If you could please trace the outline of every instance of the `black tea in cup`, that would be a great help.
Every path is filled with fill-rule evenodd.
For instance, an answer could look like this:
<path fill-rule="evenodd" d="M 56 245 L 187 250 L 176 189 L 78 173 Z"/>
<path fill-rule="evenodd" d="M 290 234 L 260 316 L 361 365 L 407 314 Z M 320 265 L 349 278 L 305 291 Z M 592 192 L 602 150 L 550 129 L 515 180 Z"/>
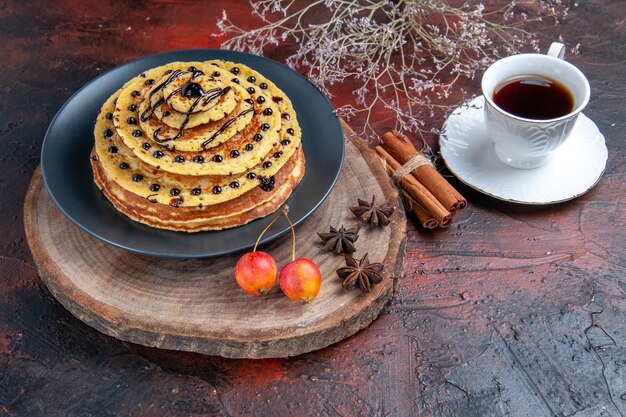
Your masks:
<path fill-rule="evenodd" d="M 513 115 L 527 119 L 544 120 L 559 118 L 572 112 L 574 108 L 574 101 L 573 96 L 566 87 L 557 81 L 542 76 L 532 75 L 512 78 L 504 81 L 495 88 L 493 98 L 495 104 L 503 110 Z"/>

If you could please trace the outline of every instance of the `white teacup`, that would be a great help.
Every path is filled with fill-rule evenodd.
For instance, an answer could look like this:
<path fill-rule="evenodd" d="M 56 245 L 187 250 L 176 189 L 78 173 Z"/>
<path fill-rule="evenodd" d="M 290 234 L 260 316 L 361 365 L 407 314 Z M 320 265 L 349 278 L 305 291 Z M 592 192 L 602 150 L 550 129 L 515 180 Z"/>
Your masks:
<path fill-rule="evenodd" d="M 555 42 L 551 46 L 547 55 L 539 54 L 520 54 L 504 58 L 491 65 L 483 75 L 481 86 L 485 101 L 485 119 L 490 136 L 495 145 L 495 152 L 498 158 L 507 165 L 517 168 L 529 169 L 538 167 L 547 162 L 552 152 L 565 142 L 572 130 L 580 113 L 586 106 L 590 98 L 590 84 L 581 71 L 573 65 L 563 60 L 565 49 L 563 44 Z M 574 102 L 572 111 L 561 117 L 543 120 L 520 117 L 507 112 L 496 105 L 493 98 L 496 90 L 503 82 L 517 77 L 533 75 L 548 78 L 559 82 L 571 93 Z"/>

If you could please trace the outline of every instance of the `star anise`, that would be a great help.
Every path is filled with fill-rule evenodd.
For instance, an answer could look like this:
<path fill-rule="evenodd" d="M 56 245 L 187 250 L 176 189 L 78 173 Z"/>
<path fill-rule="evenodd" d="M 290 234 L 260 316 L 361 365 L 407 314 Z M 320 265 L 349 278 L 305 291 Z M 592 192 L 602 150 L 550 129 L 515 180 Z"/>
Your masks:
<path fill-rule="evenodd" d="M 331 226 L 329 233 L 318 233 L 318 235 L 322 240 L 324 244 L 324 250 L 331 251 L 336 254 L 345 253 L 352 253 L 356 250 L 354 243 L 358 238 L 358 233 L 357 229 L 345 229 L 343 225 L 337 230 Z"/>
<path fill-rule="evenodd" d="M 343 287 L 347 289 L 351 289 L 358 285 L 364 291 L 370 291 L 372 285 L 381 282 L 383 278 L 382 274 L 384 266 L 382 263 L 369 263 L 368 254 L 366 254 L 358 261 L 351 256 L 347 255 L 345 256 L 346 266 L 339 268 L 336 272 L 339 278 L 343 280 Z"/>
<path fill-rule="evenodd" d="M 371 203 L 361 199 L 358 199 L 358 206 L 352 207 L 350 209 L 360 220 L 361 222 L 378 226 L 387 226 L 390 222 L 389 218 L 393 213 L 395 209 L 387 202 L 379 205 L 375 204 L 375 194 L 372 199 Z"/>

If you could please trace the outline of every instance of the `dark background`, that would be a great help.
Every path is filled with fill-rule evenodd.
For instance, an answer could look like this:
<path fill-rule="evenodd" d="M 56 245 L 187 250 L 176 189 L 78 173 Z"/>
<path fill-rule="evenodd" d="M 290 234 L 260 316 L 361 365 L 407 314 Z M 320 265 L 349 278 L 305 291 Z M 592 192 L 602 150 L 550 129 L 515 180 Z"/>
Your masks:
<path fill-rule="evenodd" d="M 219 46 L 223 38 L 211 36 L 224 6 L 235 21 L 257 25 L 246 2 L 139 1 L 123 2 L 59 1 L 0 1 L 0 283 L 0 416 L 230 415 L 419 416 L 626 416 L 626 233 L 624 152 L 626 3 L 622 1 L 577 1 L 563 25 L 536 25 L 543 49 L 561 33 L 568 45 L 581 44 L 579 55 L 567 58 L 584 71 L 592 84 L 592 99 L 585 113 L 596 122 L 608 141 L 609 159 L 604 177 L 591 192 L 571 202 L 540 207 L 521 206 L 495 201 L 455 182 L 471 203 L 450 229 L 424 232 L 410 222 L 404 270 L 406 274 L 398 295 L 369 328 L 334 346 L 295 358 L 272 360 L 234 360 L 147 348 L 126 343 L 101 334 L 76 319 L 54 300 L 38 277 L 24 237 L 21 208 L 31 174 L 38 164 L 41 142 L 51 118 L 70 95 L 88 81 L 111 67 L 149 54 L 170 50 Z M 342 105 L 355 86 L 335 86 L 333 104 Z M 374 124 L 379 132 L 391 126 L 391 121 L 382 113 Z M 284 47 L 268 52 L 267 56 L 284 61 Z M 467 83 L 468 95 L 479 93 L 477 80 Z M 429 127 L 441 126 L 443 119 L 428 120 Z M 350 121 L 358 131 L 362 119 Z M 460 95 L 449 98 L 453 103 L 465 97 Z"/>

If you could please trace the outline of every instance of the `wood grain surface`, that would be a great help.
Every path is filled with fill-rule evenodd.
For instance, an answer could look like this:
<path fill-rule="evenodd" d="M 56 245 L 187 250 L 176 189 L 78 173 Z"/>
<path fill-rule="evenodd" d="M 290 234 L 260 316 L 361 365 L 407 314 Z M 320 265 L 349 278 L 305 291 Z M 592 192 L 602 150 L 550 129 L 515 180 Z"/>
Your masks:
<path fill-rule="evenodd" d="M 27 240 L 41 276 L 54 297 L 77 317 L 98 330 L 125 341 L 166 349 L 181 350 L 235 358 L 261 358 L 294 356 L 322 348 L 346 338 L 369 325 L 392 296 L 400 278 L 406 229 L 406 218 L 396 192 L 375 153 L 344 123 L 346 134 L 344 163 L 341 174 L 333 190 L 322 206 L 297 229 L 297 256 L 313 260 L 321 270 L 323 282 L 319 295 L 309 304 L 294 303 L 283 295 L 278 285 L 264 297 L 251 297 L 239 288 L 234 279 L 234 268 L 241 254 L 209 259 L 168 259 L 136 255 L 102 242 L 76 227 L 58 210 L 43 183 L 39 169 L 34 173 L 25 202 L 24 217 Z M 356 259 L 368 253 L 372 262 L 381 262 L 385 265 L 384 280 L 367 293 L 358 290 L 346 291 L 334 271 L 345 264 L 344 257 L 322 250 L 317 232 L 327 232 L 330 226 L 342 227 L 359 229 Z M 397 207 L 389 227 L 372 227 L 361 224 L 348 208 L 355 205 L 359 198 L 368 199 L 376 195 L 378 201 L 388 201 Z M 291 261 L 291 233 L 259 249 L 271 253 L 280 267 Z"/>
<path fill-rule="evenodd" d="M 0 1 L 0 50 L 3 61 L 0 106 L 0 416 L 375 416 L 466 417 L 491 416 L 571 417 L 626 416 L 626 218 L 625 207 L 626 55 L 626 3 L 621 0 L 571 0 L 569 17 L 557 26 L 547 20 L 529 28 L 539 34 L 542 49 L 561 35 L 568 45 L 580 44 L 580 54 L 567 57 L 589 77 L 593 96 L 585 112 L 599 127 L 606 138 L 610 156 L 604 176 L 592 191 L 572 202 L 542 207 L 528 207 L 499 202 L 480 194 L 451 179 L 470 203 L 449 229 L 425 232 L 409 221 L 403 279 L 396 296 L 368 328 L 328 348 L 291 358 L 265 360 L 231 359 L 145 347 L 108 337 L 78 320 L 52 297 L 40 278 L 25 240 L 22 209 L 29 181 L 39 162 L 40 145 L 50 120 L 71 94 L 98 74 L 130 60 L 161 51 L 199 47 L 218 47 L 223 38 L 212 36 L 223 7 L 244 29 L 258 26 L 246 1 L 200 2 L 176 0 L 126 2 L 124 8 L 107 1 L 56 0 L 48 2 Z M 479 77 L 461 84 L 449 98 L 451 104 L 480 93 Z M 332 102 L 336 107 L 350 101 L 356 86 L 346 83 L 334 85 Z M 374 126 L 380 133 L 393 127 L 393 120 L 383 111 L 375 113 Z M 426 128 L 441 128 L 443 116 L 432 117 L 424 110 Z M 289 46 L 266 51 L 268 56 L 284 62 Z M 364 121 L 356 117 L 348 122 L 356 129 Z M 437 151 L 433 135 L 424 139 Z"/>

